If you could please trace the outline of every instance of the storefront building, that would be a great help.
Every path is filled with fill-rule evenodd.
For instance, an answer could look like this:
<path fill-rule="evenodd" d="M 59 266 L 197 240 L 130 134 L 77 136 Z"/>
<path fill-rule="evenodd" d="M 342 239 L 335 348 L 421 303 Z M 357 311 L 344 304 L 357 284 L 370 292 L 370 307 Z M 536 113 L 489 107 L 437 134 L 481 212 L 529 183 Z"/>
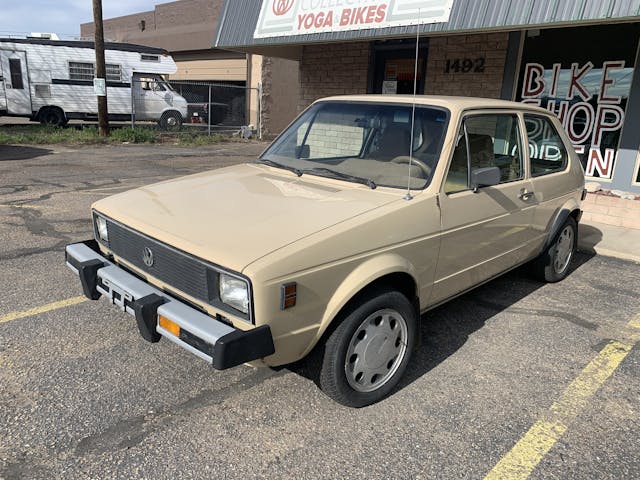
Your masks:
<path fill-rule="evenodd" d="M 357 0 L 227 0 L 218 26 L 215 47 L 290 59 L 299 61 L 300 93 L 298 100 L 298 112 L 320 97 L 331 95 L 365 93 L 412 94 L 415 79 L 418 94 L 477 96 L 507 99 L 537 104 L 552 111 L 560 118 L 582 161 L 587 179 L 601 184 L 603 189 L 640 195 L 640 77 L 639 73 L 640 8 L 636 2 L 613 0 L 588 0 L 564 2 L 557 0 L 530 0 L 519 2 L 503 0 Z M 417 67 L 415 61 L 416 40 L 419 45 Z"/>

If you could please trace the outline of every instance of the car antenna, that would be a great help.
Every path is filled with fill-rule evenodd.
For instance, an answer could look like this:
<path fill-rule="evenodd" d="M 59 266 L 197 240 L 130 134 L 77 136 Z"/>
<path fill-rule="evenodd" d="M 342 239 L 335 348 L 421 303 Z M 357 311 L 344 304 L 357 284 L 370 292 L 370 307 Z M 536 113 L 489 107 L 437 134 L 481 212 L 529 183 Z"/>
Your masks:
<path fill-rule="evenodd" d="M 418 65 L 419 43 L 420 24 L 421 16 L 421 10 L 419 7 L 418 12 L 418 22 L 416 26 L 416 40 L 415 51 L 414 76 L 412 110 L 409 151 L 409 154 L 407 192 L 403 199 L 408 201 L 413 199 L 411 192 L 411 172 L 413 157 L 413 146 L 414 134 L 415 114 L 417 87 L 417 71 Z"/>

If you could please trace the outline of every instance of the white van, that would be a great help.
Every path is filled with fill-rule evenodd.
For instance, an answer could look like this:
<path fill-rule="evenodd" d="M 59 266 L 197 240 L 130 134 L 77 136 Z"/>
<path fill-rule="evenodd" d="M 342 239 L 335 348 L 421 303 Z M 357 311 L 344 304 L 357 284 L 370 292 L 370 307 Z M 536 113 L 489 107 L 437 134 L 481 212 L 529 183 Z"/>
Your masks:
<path fill-rule="evenodd" d="M 95 74 L 95 56 L 94 43 L 90 41 L 64 41 L 39 38 L 13 39 L 0 39 L 0 116 L 28 117 L 33 121 L 59 126 L 64 125 L 71 119 L 97 120 L 97 98 L 92 84 Z M 108 109 L 110 120 L 130 120 L 133 114 L 137 121 L 155 121 L 165 128 L 179 126 L 187 114 L 187 101 L 173 90 L 163 77 L 178 70 L 171 56 L 163 49 L 120 43 L 106 43 L 105 48 Z"/>

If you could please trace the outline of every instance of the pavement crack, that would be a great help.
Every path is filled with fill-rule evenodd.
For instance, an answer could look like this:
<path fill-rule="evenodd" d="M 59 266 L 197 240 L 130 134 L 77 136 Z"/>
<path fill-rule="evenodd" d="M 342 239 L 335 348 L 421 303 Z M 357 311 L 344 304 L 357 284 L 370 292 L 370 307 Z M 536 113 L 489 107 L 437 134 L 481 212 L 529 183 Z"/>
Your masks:
<path fill-rule="evenodd" d="M 509 305 L 505 305 L 485 300 L 474 299 L 474 303 L 475 303 L 485 308 L 499 312 L 506 311 L 513 313 L 529 315 L 542 316 L 561 319 L 586 329 L 594 331 L 598 329 L 599 325 L 572 314 L 556 310 L 538 309 L 532 309 L 516 307 Z"/>
<path fill-rule="evenodd" d="M 0 186 L 0 196 L 9 195 L 26 191 L 28 189 L 29 185 L 17 184 L 19 185 L 8 185 Z"/>
<path fill-rule="evenodd" d="M 176 422 L 179 418 L 197 410 L 223 403 L 227 399 L 252 388 L 273 377 L 284 375 L 286 371 L 276 371 L 266 368 L 259 368 L 250 374 L 235 382 L 216 390 L 206 390 L 181 403 L 158 412 L 147 413 L 119 421 L 114 425 L 99 433 L 85 437 L 79 441 L 75 449 L 75 456 L 82 456 L 92 453 L 102 453 L 110 451 L 130 448 L 140 444 L 151 434 L 155 431 Z"/>

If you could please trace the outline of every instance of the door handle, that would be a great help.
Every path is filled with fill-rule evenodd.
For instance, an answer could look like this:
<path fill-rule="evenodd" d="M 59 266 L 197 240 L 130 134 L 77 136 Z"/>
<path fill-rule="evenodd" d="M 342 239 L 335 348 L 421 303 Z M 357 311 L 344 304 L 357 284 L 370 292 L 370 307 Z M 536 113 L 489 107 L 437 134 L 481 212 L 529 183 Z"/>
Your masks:
<path fill-rule="evenodd" d="M 529 191 L 526 189 L 522 189 L 520 193 L 517 195 L 518 199 L 525 201 L 527 201 L 533 197 L 534 196 L 534 192 L 533 191 Z"/>

